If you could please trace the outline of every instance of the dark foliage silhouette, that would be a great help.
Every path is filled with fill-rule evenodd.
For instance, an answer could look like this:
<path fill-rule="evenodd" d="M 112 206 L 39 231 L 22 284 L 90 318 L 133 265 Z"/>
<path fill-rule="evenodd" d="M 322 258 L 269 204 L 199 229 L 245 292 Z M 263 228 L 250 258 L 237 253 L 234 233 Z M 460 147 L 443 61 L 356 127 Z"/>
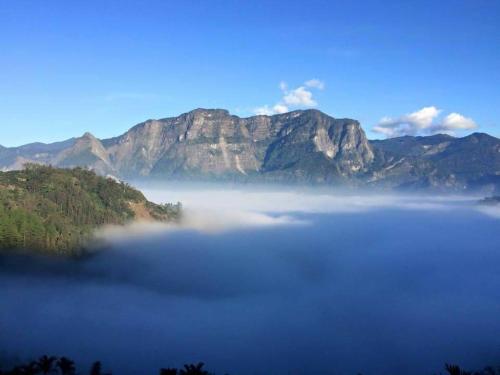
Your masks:
<path fill-rule="evenodd" d="M 58 358 L 50 356 L 44 355 L 36 361 L 31 361 L 24 365 L 20 365 L 15 367 L 10 370 L 5 370 L 0 367 L 0 375 L 46 375 L 50 374 L 57 375 L 83 375 L 82 371 L 77 373 L 74 361 L 66 357 L 62 357 Z M 216 375 L 203 369 L 204 363 L 200 362 L 196 364 L 185 364 L 182 369 L 172 368 L 161 368 L 158 375 Z M 486 367 L 482 370 L 476 371 L 468 371 L 464 370 L 457 365 L 448 363 L 444 365 L 447 375 L 500 375 L 500 367 L 495 368 L 491 367 Z M 103 373 L 102 368 L 102 363 L 96 360 L 90 368 L 89 375 L 112 375 L 109 373 Z M 285 368 L 282 373 L 287 373 Z"/>
<path fill-rule="evenodd" d="M 160 375 L 178 375 L 178 369 L 172 368 L 164 368 L 160 369 Z"/>
<path fill-rule="evenodd" d="M 61 375 L 73 375 L 76 373 L 75 362 L 70 359 L 65 357 L 61 357 L 57 362 L 57 366 L 59 369 L 61 373 Z"/>
<path fill-rule="evenodd" d="M 203 370 L 204 363 L 201 362 L 196 365 L 184 365 L 184 369 L 180 371 L 180 375 L 209 375 L 208 371 Z"/>
<path fill-rule="evenodd" d="M 95 361 L 91 367 L 89 375 L 112 375 L 109 373 L 103 373 L 102 368 L 102 363 L 99 361 Z"/>
<path fill-rule="evenodd" d="M 54 370 L 54 366 L 56 359 L 56 357 L 44 355 L 38 359 L 38 367 L 41 373 L 45 375 L 49 374 L 50 373 Z"/>
<path fill-rule="evenodd" d="M 445 367 L 445 368 L 449 375 L 467 375 L 470 373 L 465 373 L 467 372 L 461 370 L 459 366 L 455 365 L 446 364 Z"/>
<path fill-rule="evenodd" d="M 82 372 L 77 372 L 74 361 L 66 357 L 60 357 L 60 358 L 44 355 L 36 361 L 32 361 L 25 365 L 19 365 L 9 370 L 5 370 L 0 367 L 0 375 L 47 375 L 51 374 L 56 375 L 82 375 Z M 185 364 L 183 369 L 169 368 L 162 368 L 159 373 L 162 375 L 213 375 L 203 369 L 204 363 L 200 362 L 197 364 Z M 111 375 L 111 373 L 104 373 L 102 369 L 102 363 L 99 361 L 95 361 L 92 365 L 88 374 L 91 375 Z"/>
<path fill-rule="evenodd" d="M 210 373 L 204 370 L 203 371 L 204 363 L 200 362 L 196 365 L 192 364 L 186 364 L 184 365 L 184 369 L 179 370 L 174 368 L 165 368 L 160 370 L 160 375 L 210 375 Z"/>
<path fill-rule="evenodd" d="M 476 371 L 467 371 L 462 369 L 457 365 L 450 364 L 446 364 L 445 367 L 446 370 L 449 375 L 500 375 L 500 367 L 496 369 L 490 366 L 486 367 L 482 370 Z"/>

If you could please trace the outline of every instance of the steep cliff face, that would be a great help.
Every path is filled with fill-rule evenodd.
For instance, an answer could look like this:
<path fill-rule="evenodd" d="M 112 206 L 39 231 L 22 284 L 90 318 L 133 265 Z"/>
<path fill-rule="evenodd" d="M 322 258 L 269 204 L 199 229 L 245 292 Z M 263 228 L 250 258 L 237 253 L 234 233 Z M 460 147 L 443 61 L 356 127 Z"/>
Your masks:
<path fill-rule="evenodd" d="M 103 175 L 111 175 L 126 179 L 150 178 L 161 179 L 178 179 L 286 182 L 380 186 L 394 188 L 438 188 L 457 191 L 480 188 L 500 192 L 500 140 L 487 134 L 475 133 L 462 139 L 444 135 L 417 137 L 409 136 L 369 142 L 359 122 L 349 119 L 335 119 L 317 110 L 296 111 L 270 116 L 237 117 L 222 109 L 197 109 L 176 117 L 146 121 L 135 126 L 121 136 L 101 141 L 88 133 L 81 137 L 47 145 L 38 143 L 12 148 L 0 148 L 0 170 L 19 169 L 29 162 L 65 167 L 81 166 L 90 168 Z"/>
<path fill-rule="evenodd" d="M 281 115 L 244 118 L 230 115 L 226 110 L 212 110 L 198 109 L 178 117 L 159 120 L 150 120 L 136 126 L 120 137 L 103 142 L 116 169 L 120 175 L 128 177 L 144 176 L 190 178 L 209 177 L 238 179 L 259 178 L 267 172 L 280 179 L 324 179 L 353 175 L 364 171 L 373 159 L 373 153 L 360 124 L 353 120 L 336 120 L 318 111 L 297 111 Z M 318 163 L 316 170 L 309 169 Z"/>
<path fill-rule="evenodd" d="M 0 150 L 0 164 L 6 169 L 20 169 L 24 163 L 33 162 L 63 167 L 86 166 L 102 174 L 111 174 L 124 178 L 152 177 L 157 178 L 210 178 L 240 180 L 261 180 L 326 182 L 341 179 L 345 179 L 365 173 L 374 159 L 373 151 L 358 121 L 346 119 L 337 120 L 317 110 L 298 111 L 272 116 L 257 116 L 246 118 L 239 118 L 222 109 L 198 109 L 176 117 L 157 120 L 149 120 L 135 126 L 121 136 L 101 141 L 88 133 L 79 138 L 51 145 L 36 144 L 14 149 Z"/>
<path fill-rule="evenodd" d="M 368 170 L 374 158 L 373 152 L 364 132 L 357 121 L 348 119 L 337 120 L 311 109 L 310 111 L 294 112 L 276 117 L 279 128 L 279 132 L 267 149 L 263 164 L 263 171 L 279 179 L 307 180 L 313 182 L 325 182 L 337 180 L 345 180 L 362 174 Z"/>
<path fill-rule="evenodd" d="M 134 145 L 132 152 L 123 152 L 120 145 L 116 146 L 115 154 L 118 166 L 122 164 L 119 160 L 121 155 L 125 156 L 124 160 L 129 164 L 127 154 L 136 156 L 136 162 L 140 163 L 140 175 L 169 176 L 188 177 L 194 175 L 221 176 L 230 174 L 241 175 L 258 170 L 259 164 L 255 155 L 256 148 L 242 119 L 231 115 L 226 110 L 203 110 L 199 109 L 177 117 L 156 121 L 149 121 L 134 128 L 123 136 Z M 143 139 L 138 146 L 134 140 L 139 133 Z M 119 168 L 121 173 L 126 174 L 126 169 Z"/>

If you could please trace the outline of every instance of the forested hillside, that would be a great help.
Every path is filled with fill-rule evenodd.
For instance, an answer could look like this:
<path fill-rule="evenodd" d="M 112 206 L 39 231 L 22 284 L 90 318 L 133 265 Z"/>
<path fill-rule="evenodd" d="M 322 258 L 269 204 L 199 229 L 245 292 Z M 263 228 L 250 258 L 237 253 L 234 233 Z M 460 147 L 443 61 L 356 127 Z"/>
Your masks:
<path fill-rule="evenodd" d="M 105 224 L 124 224 L 134 219 L 146 219 L 162 221 L 176 220 L 180 214 L 180 204 L 172 204 L 158 205 L 147 201 L 141 192 L 124 183 L 98 176 L 92 172 L 81 168 L 69 169 L 58 169 L 45 166 L 29 165 L 23 170 L 0 173 L 0 250 L 26 249 L 56 253 L 75 253 L 82 249 L 91 237 L 94 229 Z"/>

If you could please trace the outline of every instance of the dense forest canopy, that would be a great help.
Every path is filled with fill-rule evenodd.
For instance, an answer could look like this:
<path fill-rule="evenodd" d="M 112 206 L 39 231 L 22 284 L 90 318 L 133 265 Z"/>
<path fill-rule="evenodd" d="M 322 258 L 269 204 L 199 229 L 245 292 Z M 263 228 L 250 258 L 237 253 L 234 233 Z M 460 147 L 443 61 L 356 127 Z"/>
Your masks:
<path fill-rule="evenodd" d="M 74 253 L 80 251 L 88 242 L 97 227 L 107 224 L 121 225 L 138 218 L 144 218 L 161 221 L 177 220 L 180 214 L 180 204 L 170 204 L 158 205 L 148 201 L 141 192 L 122 182 L 98 176 L 94 172 L 80 168 L 70 169 L 59 169 L 48 166 L 28 165 L 24 170 L 18 171 L 0 172 L 0 249 L 26 249 L 56 253 Z"/>

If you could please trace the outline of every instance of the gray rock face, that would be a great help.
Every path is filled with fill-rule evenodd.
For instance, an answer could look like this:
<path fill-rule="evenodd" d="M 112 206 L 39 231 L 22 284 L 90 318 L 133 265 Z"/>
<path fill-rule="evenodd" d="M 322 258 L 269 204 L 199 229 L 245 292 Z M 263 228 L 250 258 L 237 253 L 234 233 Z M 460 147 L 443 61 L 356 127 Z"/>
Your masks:
<path fill-rule="evenodd" d="M 116 171 L 110 161 L 108 153 L 101 142 L 90 133 L 86 133 L 81 137 L 76 139 L 73 145 L 60 151 L 52 158 L 51 162 L 58 167 L 69 168 L 79 166 L 89 166 L 98 173 L 103 175 L 112 174 Z"/>
<path fill-rule="evenodd" d="M 38 143 L 14 148 L 0 148 L 0 169 L 19 169 L 27 161 L 63 167 L 85 166 L 105 175 L 112 175 L 126 179 L 148 178 L 163 179 L 215 179 L 219 180 L 345 184 L 363 186 L 381 186 L 393 188 L 438 188 L 465 190 L 476 188 L 500 191 L 500 140 L 485 134 L 476 133 L 463 138 L 440 135 L 425 137 L 402 137 L 379 141 L 368 141 L 359 123 L 350 119 L 335 119 L 317 110 L 296 111 L 272 116 L 236 117 L 221 109 L 197 109 L 176 117 L 146 121 L 135 126 L 121 136 L 101 141 L 88 133 L 81 137 L 47 145 Z"/>
<path fill-rule="evenodd" d="M 136 126 L 120 137 L 103 141 L 111 160 L 119 175 L 130 178 L 141 176 L 189 178 L 203 177 L 241 179 L 260 178 L 269 173 L 281 179 L 325 180 L 328 176 L 344 177 L 363 172 L 373 159 L 373 152 L 359 123 L 353 120 L 336 120 L 318 111 L 297 111 L 275 116 L 257 116 L 246 118 L 233 117 L 225 110 L 212 110 L 198 109 L 178 117 L 159 120 L 150 120 Z M 328 174 L 318 173 L 317 168 L 311 168 L 315 163 Z M 282 170 L 279 177 L 275 172 Z"/>

